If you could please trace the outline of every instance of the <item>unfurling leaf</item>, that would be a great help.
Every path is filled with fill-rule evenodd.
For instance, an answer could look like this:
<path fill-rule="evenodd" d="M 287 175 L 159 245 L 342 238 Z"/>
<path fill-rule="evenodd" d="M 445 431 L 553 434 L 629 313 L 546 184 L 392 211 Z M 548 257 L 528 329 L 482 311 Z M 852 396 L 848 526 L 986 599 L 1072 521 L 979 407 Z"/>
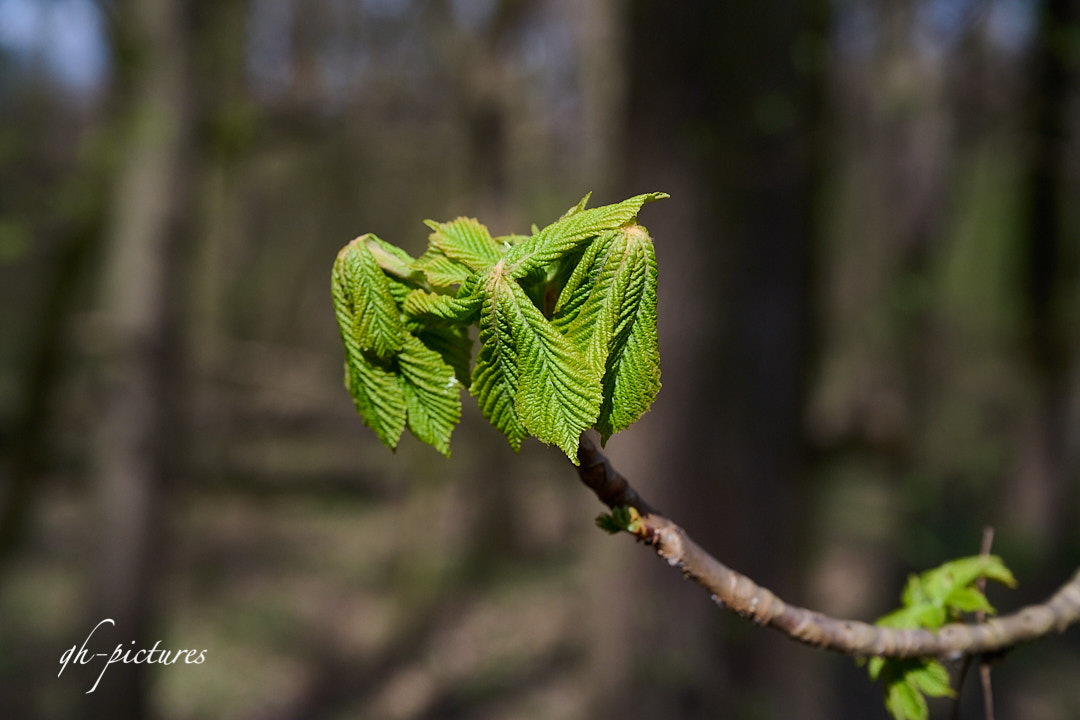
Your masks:
<path fill-rule="evenodd" d="M 387 279 L 366 244 L 367 235 L 356 238 L 340 251 L 334 265 L 332 275 L 332 290 L 337 318 L 343 337 L 347 336 L 359 349 L 371 352 L 379 358 L 388 358 L 400 349 L 404 340 L 405 330 L 400 317 L 400 312 L 391 293 Z"/>
<path fill-rule="evenodd" d="M 410 430 L 418 439 L 431 445 L 448 457 L 450 451 L 449 444 L 452 431 L 459 421 L 461 413 L 460 385 L 452 369 L 437 352 L 427 347 L 416 337 L 409 335 L 398 358 L 403 395 L 408 412 L 407 422 Z"/>
<path fill-rule="evenodd" d="M 613 508 L 610 514 L 601 514 L 595 520 L 597 526 L 609 533 L 613 534 L 624 531 L 637 535 L 641 534 L 646 530 L 641 516 L 635 507 L 627 506 L 618 506 Z"/>
<path fill-rule="evenodd" d="M 580 435 L 596 421 L 602 399 L 599 379 L 578 349 L 551 325 L 531 302 L 517 283 L 504 278 L 498 290 L 503 300 L 519 317 L 516 342 L 520 359 L 519 387 L 514 406 L 526 429 L 539 440 L 559 446 L 571 461 L 577 464 L 576 454 Z"/>
<path fill-rule="evenodd" d="M 956 693 L 951 689 L 948 671 L 940 662 L 933 660 L 925 660 L 906 672 L 905 678 L 919 688 L 923 693 L 932 697 L 952 697 Z"/>
<path fill-rule="evenodd" d="M 588 247 L 565 286 L 555 310 L 553 323 L 585 353 L 590 363 L 602 374 L 604 398 L 597 424 L 603 440 L 632 424 L 648 409 L 660 388 L 659 352 L 656 325 L 656 297 L 657 275 L 655 257 L 648 233 L 640 225 L 631 225 L 603 234 Z"/>
<path fill-rule="evenodd" d="M 423 273 L 433 287 L 448 288 L 462 283 L 470 276 L 471 272 L 468 267 L 447 257 L 437 246 L 432 246 L 414 262 L 414 267 Z"/>
<path fill-rule="evenodd" d="M 474 374 L 472 391 L 486 417 L 505 433 L 516 450 L 526 431 L 544 442 L 556 444 L 575 462 L 578 436 L 595 421 L 601 400 L 599 381 L 577 349 L 546 320 L 500 263 L 485 278 L 485 302 L 481 317 L 481 351 Z"/>
<path fill-rule="evenodd" d="M 406 404 L 403 390 L 396 375 L 369 359 L 363 352 L 349 352 L 345 366 L 345 385 L 353 398 L 356 409 L 365 423 L 374 430 L 380 441 L 392 449 L 396 448 L 406 422 Z"/>
<path fill-rule="evenodd" d="M 519 361 L 515 340 L 515 314 L 495 294 L 487 293 L 484 297 L 479 323 L 480 327 L 479 340 L 481 346 L 473 373 L 470 392 L 476 399 L 483 415 L 494 426 L 505 434 L 512 448 L 516 451 L 520 449 L 521 442 L 528 434 L 515 409 L 515 400 L 518 390 Z"/>
<path fill-rule="evenodd" d="M 415 267 L 415 260 L 403 250 L 382 240 L 373 234 L 364 235 L 366 239 L 365 245 L 389 281 L 391 291 L 399 305 L 402 296 L 415 287 L 427 288 L 428 284 L 426 278 L 422 272 Z M 396 292 L 395 286 L 402 288 L 403 292 Z"/>
<path fill-rule="evenodd" d="M 944 666 L 935 660 L 923 659 L 888 659 L 877 665 L 884 686 L 885 706 L 895 720 L 925 720 L 928 716 L 928 706 L 924 696 L 939 697 L 952 697 L 956 694 L 950 687 L 948 673 Z"/>
<path fill-rule="evenodd" d="M 903 607 L 880 618 L 876 624 L 887 627 L 937 630 L 948 622 L 959 620 L 961 613 L 978 611 L 993 613 L 993 609 L 976 583 L 983 577 L 1014 586 L 1015 580 L 998 556 L 980 555 L 950 561 L 938 567 L 910 577 L 902 593 Z M 894 659 L 872 658 L 867 668 L 872 680 L 881 679 L 884 685 L 886 707 L 896 720 L 925 720 L 928 712 L 924 696 L 954 696 L 946 669 L 939 662 L 928 659 Z"/>
<path fill-rule="evenodd" d="M 422 327 L 417 331 L 417 337 L 429 348 L 439 353 L 445 363 L 452 368 L 456 377 L 463 386 L 467 387 L 471 379 L 470 365 L 472 354 L 473 342 L 466 327 L 448 324 Z"/>
<path fill-rule="evenodd" d="M 886 708 L 895 720 L 928 720 L 928 708 L 925 698 L 912 684 L 899 680 L 887 684 L 885 688 L 885 704 Z"/>
<path fill-rule="evenodd" d="M 482 303 L 482 297 L 478 295 L 461 298 L 442 294 L 432 293 L 418 289 L 410 292 L 403 304 L 404 313 L 411 318 L 449 321 L 460 324 L 468 324 L 476 317 Z"/>
<path fill-rule="evenodd" d="M 433 231 L 430 242 L 448 258 L 465 266 L 471 271 L 481 272 L 486 270 L 497 262 L 501 256 L 499 248 L 486 227 L 475 219 L 462 217 L 447 223 L 439 223 L 429 220 L 425 222 Z"/>
<path fill-rule="evenodd" d="M 391 359 L 404 342 L 405 331 L 387 281 L 367 247 L 365 235 L 353 241 L 339 253 L 332 272 L 332 292 L 339 329 L 345 350 L 345 384 L 363 421 L 374 430 L 381 441 L 391 448 L 395 448 L 405 424 L 406 408 L 403 392 L 391 368 Z"/>
<path fill-rule="evenodd" d="M 343 248 L 333 269 L 333 297 L 346 355 L 346 384 L 363 419 L 389 447 L 395 447 L 405 426 L 423 441 L 448 454 L 450 436 L 461 416 L 458 383 L 467 384 L 485 417 L 504 434 L 515 451 L 528 434 L 558 447 L 575 463 L 579 435 L 594 424 L 605 439 L 637 420 L 649 408 L 660 386 L 656 325 L 656 263 L 649 235 L 635 220 L 644 203 L 667 196 L 651 192 L 611 205 L 586 210 L 588 195 L 553 223 L 528 235 L 505 235 L 496 238 L 476 219 L 461 217 L 445 223 L 426 221 L 431 231 L 427 250 L 418 259 L 372 235 L 364 235 Z M 470 373 L 472 343 L 467 326 L 479 326 L 480 350 Z"/>
<path fill-rule="evenodd" d="M 591 238 L 630 223 L 645 203 L 669 197 L 664 193 L 650 193 L 633 197 L 620 203 L 569 213 L 559 220 L 543 229 L 528 240 L 510 248 L 504 256 L 511 275 L 515 278 L 522 278 L 537 269 L 546 266 L 572 251 Z"/>

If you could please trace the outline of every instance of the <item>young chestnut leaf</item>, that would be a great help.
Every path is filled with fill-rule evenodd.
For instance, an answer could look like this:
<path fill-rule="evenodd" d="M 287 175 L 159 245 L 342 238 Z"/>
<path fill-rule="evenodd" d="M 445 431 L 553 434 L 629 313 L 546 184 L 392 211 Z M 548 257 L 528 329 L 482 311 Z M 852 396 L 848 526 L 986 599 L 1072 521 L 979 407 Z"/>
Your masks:
<path fill-rule="evenodd" d="M 634 422 L 651 404 L 659 387 L 659 362 L 656 338 L 656 265 L 650 238 L 635 218 L 644 203 L 668 196 L 651 192 L 608 206 L 586 209 L 587 196 L 542 231 L 534 225 L 531 236 L 507 235 L 494 238 L 478 220 L 463 217 L 444 223 L 426 221 L 432 231 L 426 252 L 417 259 L 372 235 L 362 236 L 341 251 L 333 272 L 333 296 L 346 356 L 346 384 L 363 419 L 389 447 L 395 447 L 404 427 L 446 454 L 450 435 L 460 416 L 458 384 L 466 382 L 485 417 L 504 433 L 515 451 L 528 434 L 558 446 L 575 462 L 578 436 L 594 424 L 605 439 Z M 468 326 L 479 325 L 480 350 L 470 375 L 471 343 Z"/>
<path fill-rule="evenodd" d="M 440 223 L 428 220 L 424 223 L 434 231 L 430 238 L 431 244 L 437 247 L 446 257 L 463 265 L 473 272 L 482 272 L 496 263 L 502 257 L 499 248 L 486 227 L 474 218 L 460 217 L 448 223 Z"/>
<path fill-rule="evenodd" d="M 936 568 L 909 577 L 902 594 L 902 607 L 878 619 L 877 625 L 899 628 L 922 628 L 935 631 L 948 622 L 958 620 L 963 612 L 983 611 L 991 615 L 995 611 L 976 584 L 983 577 L 1011 586 L 1016 584 L 1015 578 L 998 556 L 978 555 L 949 561 Z M 871 680 L 882 679 L 886 707 L 895 720 L 927 720 L 928 708 L 924 696 L 950 696 L 954 694 L 949 685 L 948 673 L 939 662 L 928 659 L 885 659 L 877 657 L 869 659 L 868 670 Z"/>
<path fill-rule="evenodd" d="M 332 289 L 337 319 L 342 335 L 362 350 L 384 359 L 393 355 L 401 348 L 405 333 L 398 308 L 390 289 L 388 281 L 367 245 L 367 241 L 373 235 L 364 235 L 353 240 L 339 252 L 332 271 Z"/>
<path fill-rule="evenodd" d="M 450 455 L 450 436 L 461 417 L 460 386 L 453 370 L 435 350 L 429 348 L 415 336 L 409 335 L 406 339 L 398 359 L 403 395 L 408 412 L 407 421 L 410 431 L 420 440 L 431 445 L 445 455 Z"/>
<path fill-rule="evenodd" d="M 659 350 L 656 323 L 656 301 L 657 273 L 655 256 L 647 230 L 635 224 L 621 227 L 600 236 L 589 245 L 563 289 L 555 309 L 553 323 L 585 353 L 589 362 L 602 376 L 603 401 L 596 425 L 604 443 L 613 434 L 631 425 L 649 408 L 660 388 Z"/>
<path fill-rule="evenodd" d="M 503 432 L 514 451 L 519 451 L 522 440 L 529 435 L 516 411 L 515 402 L 519 386 L 519 364 L 513 315 L 494 293 L 484 293 L 479 322 L 480 330 L 479 336 L 480 348 L 472 377 L 470 392 L 476 399 L 482 413 L 494 427 Z"/>
<path fill-rule="evenodd" d="M 549 265 L 590 239 L 610 230 L 632 222 L 643 205 L 648 202 L 669 197 L 666 193 L 650 193 L 636 196 L 620 203 L 589 209 L 582 209 L 568 214 L 559 220 L 536 233 L 528 240 L 510 248 L 504 256 L 511 275 L 515 278 L 524 277 L 536 269 Z"/>

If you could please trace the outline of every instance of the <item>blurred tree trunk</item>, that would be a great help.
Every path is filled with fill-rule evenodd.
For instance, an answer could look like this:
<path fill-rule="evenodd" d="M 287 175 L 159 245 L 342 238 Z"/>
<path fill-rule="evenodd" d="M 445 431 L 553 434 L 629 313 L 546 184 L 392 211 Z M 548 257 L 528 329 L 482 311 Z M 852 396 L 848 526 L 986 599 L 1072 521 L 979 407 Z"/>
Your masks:
<path fill-rule="evenodd" d="M 121 62 L 129 62 L 130 90 L 126 108 L 128 126 L 106 231 L 99 341 L 100 360 L 100 420 L 95 433 L 94 481 L 100 503 L 102 543 L 96 577 L 98 601 L 96 618 L 112 618 L 116 624 L 111 634 L 100 639 L 140 648 L 153 646 L 150 628 L 154 584 L 163 549 L 163 494 L 169 470 L 169 445 L 175 442 L 174 410 L 176 382 L 173 309 L 177 244 L 191 188 L 190 158 L 193 109 L 188 90 L 188 57 L 190 41 L 190 4 L 177 0 L 132 3 L 116 16 L 128 23 L 117 28 Z M 148 666 L 144 664 L 113 664 L 94 695 L 88 695 L 88 714 L 93 717 L 140 718 L 148 716 Z"/>
<path fill-rule="evenodd" d="M 1070 430 L 1070 404 L 1073 399 L 1071 322 L 1067 304 L 1076 302 L 1078 256 L 1073 235 L 1071 242 L 1065 227 L 1067 203 L 1076 201 L 1078 186 L 1068 175 L 1069 144 L 1078 142 L 1074 123 L 1070 124 L 1070 101 L 1080 87 L 1075 38 L 1080 31 L 1080 3 L 1076 0 L 1047 0 L 1042 10 L 1031 85 L 1032 141 L 1028 167 L 1027 248 L 1027 295 L 1029 356 L 1036 390 L 1035 414 L 1027 441 L 1017 488 L 1018 511 L 1024 531 L 1043 549 L 1059 548 L 1070 526 L 1076 522 L 1076 491 L 1069 492 L 1069 479 L 1074 469 L 1068 461 Z"/>
<path fill-rule="evenodd" d="M 198 231 L 192 247 L 192 268 L 185 283 L 185 326 L 182 340 L 188 350 L 193 376 L 199 378 L 186 398 L 185 417 L 201 431 L 188 448 L 187 464 L 214 475 L 227 465 L 228 450 L 236 444 L 235 433 L 230 433 L 225 396 L 218 381 L 227 375 L 231 291 L 235 283 L 244 229 L 242 179 L 245 162 L 249 159 L 259 119 L 245 85 L 247 21 L 251 9 L 249 0 L 219 0 L 201 5 L 197 26 L 197 46 L 191 62 L 203 70 L 199 76 L 199 115 L 206 118 L 207 134 L 196 183 L 199 196 L 191 198 L 198 207 Z"/>
<path fill-rule="evenodd" d="M 592 191 L 601 202 L 607 202 L 608 196 L 617 193 L 615 168 L 622 149 L 619 145 L 623 139 L 617 129 L 624 125 L 627 87 L 626 54 L 623 17 L 625 4 L 617 0 L 594 0 L 584 3 L 577 0 L 562 0 L 563 11 L 574 33 L 578 72 L 578 95 L 582 104 L 580 137 L 581 147 L 576 170 L 582 187 Z"/>
<path fill-rule="evenodd" d="M 78 291 L 99 240 L 102 220 L 100 208 L 104 194 L 101 188 L 109 176 L 101 152 L 88 152 L 89 158 L 58 196 L 76 200 L 68 203 L 57 201 L 60 232 L 65 235 L 49 277 L 44 281 L 47 286 L 43 303 L 35 315 L 34 334 L 30 341 L 33 350 L 28 355 L 25 369 L 19 373 L 25 389 L 17 412 L 12 444 L 14 450 L 10 481 L 0 490 L 0 561 L 7 559 L 16 551 L 30 528 L 35 491 L 48 467 L 48 459 L 52 445 L 50 435 L 53 430 L 53 395 L 63 375 L 66 346 L 65 340 L 73 313 L 77 310 Z M 86 143 L 93 146 L 95 138 Z"/>
<path fill-rule="evenodd" d="M 813 348 L 813 201 L 822 155 L 818 144 L 827 23 L 827 4 L 769 2 L 752 6 L 726 3 L 663 4 L 643 1 L 633 4 L 627 51 L 630 64 L 630 131 L 626 145 L 634 193 L 655 187 L 672 193 L 673 199 L 647 223 L 656 238 L 661 273 L 660 324 L 665 387 L 646 421 L 649 448 L 634 450 L 634 474 L 671 480 L 654 499 L 720 557 L 786 596 L 799 596 L 805 465 L 803 420 Z M 806 697 L 796 688 L 783 698 L 767 692 L 781 667 L 785 678 L 799 678 L 808 656 L 780 639 L 756 632 L 743 638 L 716 609 L 690 593 L 663 611 L 652 661 L 664 662 L 665 652 L 688 670 L 674 697 L 655 697 L 645 716 L 708 717 L 750 714 L 809 717 Z M 640 702 L 643 691 L 625 693 L 621 696 Z"/>

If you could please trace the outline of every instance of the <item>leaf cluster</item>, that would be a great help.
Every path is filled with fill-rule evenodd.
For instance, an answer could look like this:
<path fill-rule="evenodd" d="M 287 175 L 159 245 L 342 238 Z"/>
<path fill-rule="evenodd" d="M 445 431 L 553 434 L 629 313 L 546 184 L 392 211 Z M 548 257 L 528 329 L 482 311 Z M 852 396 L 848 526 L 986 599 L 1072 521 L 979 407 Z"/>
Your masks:
<path fill-rule="evenodd" d="M 610 205 L 586 209 L 588 196 L 553 223 L 528 235 L 493 236 L 477 219 L 461 217 L 446 223 L 426 221 L 432 231 L 426 252 L 417 259 L 370 233 L 357 238 L 340 251 L 332 271 L 332 297 L 345 352 L 345 383 L 363 420 L 389 448 L 395 448 L 406 426 L 418 438 L 449 455 L 450 436 L 461 415 L 460 387 L 466 385 L 486 418 L 503 433 L 515 451 L 527 435 L 558 446 L 575 464 L 578 436 L 594 425 L 605 439 L 636 421 L 650 406 L 660 387 L 656 315 L 657 267 L 650 236 L 635 219 L 643 204 L 668 196 L 652 192 Z M 479 350 L 472 368 L 473 341 L 468 327 L 478 326 Z"/>
<path fill-rule="evenodd" d="M 901 597 L 902 607 L 878 619 L 877 624 L 886 627 L 937 630 L 947 623 L 960 620 L 963 613 L 978 612 L 994 615 L 995 611 L 977 584 L 980 579 L 993 580 L 1011 587 L 1016 586 L 1015 578 L 999 557 L 991 555 L 978 555 L 954 560 L 920 574 L 909 576 Z M 896 720 L 927 720 L 928 706 L 925 697 L 951 697 L 956 695 L 950 686 L 948 671 L 940 662 L 932 659 L 885 659 L 878 657 L 869 660 L 868 669 L 871 680 L 882 679 L 886 708 Z"/>

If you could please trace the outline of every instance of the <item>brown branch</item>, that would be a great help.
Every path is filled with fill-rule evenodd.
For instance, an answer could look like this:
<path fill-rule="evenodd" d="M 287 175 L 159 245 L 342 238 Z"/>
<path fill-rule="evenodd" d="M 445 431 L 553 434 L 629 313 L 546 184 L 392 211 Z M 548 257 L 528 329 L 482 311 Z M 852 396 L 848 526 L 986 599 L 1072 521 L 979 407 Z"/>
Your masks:
<path fill-rule="evenodd" d="M 694 542 L 682 528 L 653 509 L 613 467 L 591 439 L 582 435 L 578 452 L 578 476 L 608 507 L 631 506 L 641 514 L 640 528 L 635 534 L 639 539 L 652 546 L 660 556 L 710 593 L 716 603 L 758 624 L 779 630 L 795 640 L 814 646 L 854 656 L 876 656 L 892 658 L 934 657 L 955 657 L 1000 651 L 1066 628 L 1080 619 L 1080 570 L 1045 603 L 1028 606 L 1010 615 L 990 619 L 980 624 L 949 624 L 934 632 L 926 630 L 885 628 L 859 621 L 833 618 L 818 612 L 788 604 L 750 578 L 727 567 Z"/>

